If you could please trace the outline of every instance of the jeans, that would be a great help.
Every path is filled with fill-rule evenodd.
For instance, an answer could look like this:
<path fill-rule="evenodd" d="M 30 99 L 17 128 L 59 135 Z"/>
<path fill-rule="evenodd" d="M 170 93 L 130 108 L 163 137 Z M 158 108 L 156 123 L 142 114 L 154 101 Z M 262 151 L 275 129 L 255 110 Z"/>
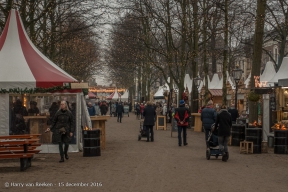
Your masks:
<path fill-rule="evenodd" d="M 211 128 L 209 129 L 207 129 L 203 128 L 205 133 L 205 141 L 207 141 L 209 134 L 210 130 L 211 132 Z"/>
<path fill-rule="evenodd" d="M 154 134 L 153 129 L 153 125 L 146 125 L 146 129 L 147 141 L 149 141 L 150 134 L 151 132 L 151 141 L 154 141 Z"/>
<path fill-rule="evenodd" d="M 121 122 L 122 117 L 122 113 L 118 113 L 117 122 Z"/>
<path fill-rule="evenodd" d="M 228 145 L 229 137 L 231 136 L 218 136 L 219 150 L 224 152 L 228 152 Z"/>
<path fill-rule="evenodd" d="M 64 152 L 63 149 L 63 142 L 59 142 L 59 152 L 61 157 L 64 157 L 64 153 L 66 156 L 68 151 L 69 145 L 70 144 L 64 143 Z"/>
<path fill-rule="evenodd" d="M 186 141 L 187 139 L 187 127 L 183 126 L 178 126 L 178 144 L 181 145 L 182 143 L 181 133 L 183 129 L 183 143 L 184 145 L 188 142 Z"/>

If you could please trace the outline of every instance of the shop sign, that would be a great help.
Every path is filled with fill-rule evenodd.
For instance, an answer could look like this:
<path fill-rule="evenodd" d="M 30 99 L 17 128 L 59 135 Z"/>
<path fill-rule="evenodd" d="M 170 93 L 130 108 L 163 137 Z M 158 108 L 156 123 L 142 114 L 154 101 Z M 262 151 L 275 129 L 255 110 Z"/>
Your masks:
<path fill-rule="evenodd" d="M 88 89 L 89 87 L 88 88 L 88 83 L 71 83 L 71 89 Z"/>

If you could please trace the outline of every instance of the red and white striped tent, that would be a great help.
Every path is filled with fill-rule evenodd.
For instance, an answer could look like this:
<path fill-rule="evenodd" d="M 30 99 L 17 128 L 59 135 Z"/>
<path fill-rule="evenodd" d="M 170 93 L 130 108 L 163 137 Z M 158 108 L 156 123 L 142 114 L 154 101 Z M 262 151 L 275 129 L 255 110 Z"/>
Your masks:
<path fill-rule="evenodd" d="M 58 86 L 63 86 L 63 83 L 73 82 L 78 81 L 51 61 L 39 51 L 31 41 L 28 36 L 23 26 L 19 13 L 15 10 L 11 10 L 7 21 L 4 29 L 0 38 L 0 64 L 1 68 L 0 73 L 0 86 L 2 89 L 17 88 L 31 88 L 40 87 L 44 88 Z"/>
<path fill-rule="evenodd" d="M 4 29 L 0 37 L 0 89 L 5 89 L 7 90 L 15 88 L 26 89 L 37 88 L 45 88 L 57 86 L 63 86 L 63 83 L 76 82 L 77 80 L 63 70 L 51 61 L 38 50 L 29 38 L 24 28 L 18 11 L 11 10 Z M 0 96 L 0 135 L 9 135 L 9 93 L 2 93 Z"/>
<path fill-rule="evenodd" d="M 120 93 L 115 91 L 116 92 L 114 92 L 109 96 L 105 99 L 109 100 L 116 100 L 121 99 L 121 94 Z"/>

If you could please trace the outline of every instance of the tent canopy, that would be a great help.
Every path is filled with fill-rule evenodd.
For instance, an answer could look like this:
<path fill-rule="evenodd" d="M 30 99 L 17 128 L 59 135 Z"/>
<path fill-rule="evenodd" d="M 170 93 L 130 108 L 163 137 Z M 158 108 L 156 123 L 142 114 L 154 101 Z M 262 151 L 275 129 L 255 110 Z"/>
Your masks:
<path fill-rule="evenodd" d="M 165 86 L 159 86 L 158 91 L 154 94 L 153 98 L 156 99 L 164 99 L 164 95 L 163 94 L 164 90 L 163 87 Z M 169 87 L 166 83 L 165 85 L 167 89 L 168 91 L 169 89 Z"/>
<path fill-rule="evenodd" d="M 266 64 L 265 68 L 263 72 L 260 76 L 260 80 L 261 82 L 266 81 L 266 82 L 270 80 L 274 77 L 276 73 L 273 62 L 269 61 Z"/>
<path fill-rule="evenodd" d="M 185 75 L 184 84 L 184 88 L 186 88 L 187 86 L 189 93 L 191 93 L 193 84 L 193 80 L 191 79 L 189 74 L 187 74 Z"/>
<path fill-rule="evenodd" d="M 108 95 L 107 100 L 117 100 L 121 98 L 121 94 L 120 93 L 115 91 L 116 92 L 113 92 L 109 97 Z"/>
<path fill-rule="evenodd" d="M 92 92 L 88 92 L 88 97 L 91 98 L 98 98 L 96 97 L 98 96 L 93 93 Z"/>
<path fill-rule="evenodd" d="M 123 94 L 121 97 L 121 100 L 124 101 L 128 101 L 129 93 L 128 88 Z"/>
<path fill-rule="evenodd" d="M 268 82 L 267 86 L 269 87 L 270 86 L 274 86 L 274 83 L 278 83 L 278 80 L 281 79 L 285 79 L 287 78 L 288 68 L 288 57 L 285 57 L 285 59 L 284 57 L 281 65 L 277 73 L 269 80 L 268 81 Z"/>
<path fill-rule="evenodd" d="M 31 41 L 28 36 L 24 28 L 20 17 L 18 11 L 11 10 L 9 16 L 2 34 L 0 38 L 0 64 L 1 68 L 0 73 L 0 87 L 5 89 L 14 88 L 25 88 L 46 87 L 61 86 L 65 83 L 72 82 L 76 82 L 77 80 L 71 76 L 51 61 L 39 51 Z"/>

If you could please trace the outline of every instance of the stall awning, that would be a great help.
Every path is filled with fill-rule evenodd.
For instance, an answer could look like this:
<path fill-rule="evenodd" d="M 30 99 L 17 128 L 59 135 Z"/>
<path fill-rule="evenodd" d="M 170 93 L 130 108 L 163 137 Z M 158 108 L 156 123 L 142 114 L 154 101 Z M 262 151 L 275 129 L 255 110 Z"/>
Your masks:
<path fill-rule="evenodd" d="M 288 79 L 279 79 L 278 82 L 278 86 L 284 87 L 288 87 Z"/>
<path fill-rule="evenodd" d="M 222 96 L 223 94 L 222 89 L 209 89 L 209 92 L 214 96 Z"/>

